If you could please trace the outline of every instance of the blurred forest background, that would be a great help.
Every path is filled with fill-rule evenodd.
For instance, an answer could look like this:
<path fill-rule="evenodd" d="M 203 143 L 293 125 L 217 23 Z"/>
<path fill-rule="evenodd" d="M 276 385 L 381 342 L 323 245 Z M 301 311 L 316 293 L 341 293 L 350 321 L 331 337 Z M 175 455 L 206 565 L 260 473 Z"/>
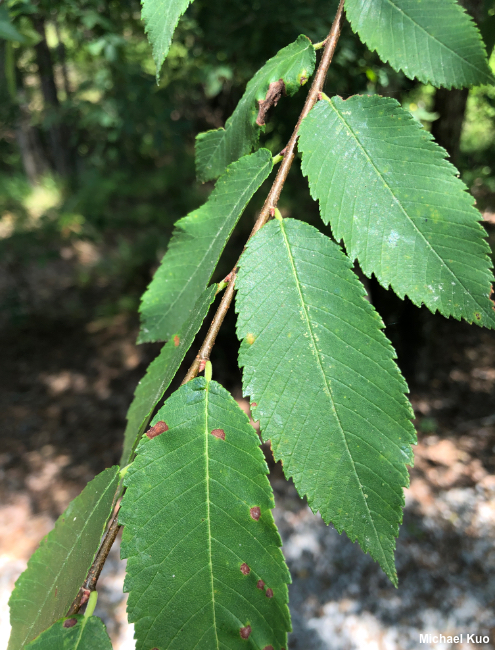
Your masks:
<path fill-rule="evenodd" d="M 0 495 L 0 650 L 4 650 L 8 636 L 7 596 L 28 557 L 68 503 L 95 474 L 119 460 L 126 412 L 136 385 L 161 346 L 136 346 L 139 299 L 166 249 L 175 221 L 203 202 L 213 186 L 195 182 L 194 141 L 196 133 L 224 125 L 254 72 L 269 58 L 303 32 L 314 41 L 324 40 L 335 14 L 336 0 L 196 0 L 181 20 L 157 86 L 151 52 L 144 33 L 138 0 L 5 0 L 0 5 Z M 420 439 L 397 557 L 401 587 L 396 593 L 368 557 L 313 516 L 272 464 L 272 478 L 277 497 L 277 515 L 294 581 L 291 593 L 295 631 L 290 648 L 417 648 L 417 631 L 445 632 L 445 627 L 467 631 L 489 630 L 495 649 L 495 339 L 493 333 L 433 315 L 393 296 L 371 279 L 367 284 L 371 299 L 381 313 L 409 385 Z M 395 98 L 431 131 L 448 153 L 477 202 L 492 246 L 495 242 L 495 87 L 442 91 L 419 84 L 392 70 L 363 46 L 346 23 L 326 82 L 326 94 L 377 93 Z M 232 391 L 246 411 L 235 361 L 238 344 L 231 312 L 220 335 L 212 359 L 215 377 Z M 304 89 L 292 99 L 284 98 L 272 112 L 261 141 L 276 155 L 286 144 L 305 97 Z M 280 200 L 281 213 L 320 225 L 318 211 L 296 164 Z M 111 630 L 118 647 L 133 647 L 126 636 L 120 583 L 122 572 L 115 554 L 102 587 L 104 612 L 118 614 Z M 237 259 L 268 188 L 263 186 L 237 228 L 214 280 L 221 280 Z M 490 56 L 495 45 L 495 0 L 466 0 L 463 4 L 478 23 Z M 197 350 L 192 346 L 185 368 Z"/>

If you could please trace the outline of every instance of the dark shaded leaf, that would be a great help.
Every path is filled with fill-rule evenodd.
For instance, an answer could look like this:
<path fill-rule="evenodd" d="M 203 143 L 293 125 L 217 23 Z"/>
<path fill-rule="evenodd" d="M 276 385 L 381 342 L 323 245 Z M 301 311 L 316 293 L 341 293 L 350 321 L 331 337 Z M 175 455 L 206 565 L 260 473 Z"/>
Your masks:
<path fill-rule="evenodd" d="M 54 528 L 41 542 L 39 547 L 29 560 L 27 568 L 18 579 L 9 601 L 12 630 L 7 650 L 19 650 L 60 618 L 65 615 L 84 581 L 98 549 L 107 522 L 112 510 L 119 482 L 119 467 L 115 466 L 105 470 L 93 479 L 71 503 L 55 524 Z"/>

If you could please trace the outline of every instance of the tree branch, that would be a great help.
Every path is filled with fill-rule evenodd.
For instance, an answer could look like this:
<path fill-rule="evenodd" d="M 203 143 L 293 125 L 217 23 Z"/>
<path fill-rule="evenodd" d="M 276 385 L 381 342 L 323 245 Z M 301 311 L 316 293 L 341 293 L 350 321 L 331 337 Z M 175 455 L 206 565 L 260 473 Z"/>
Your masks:
<path fill-rule="evenodd" d="M 283 187 L 294 158 L 300 124 L 310 111 L 318 99 L 323 87 L 327 72 L 333 57 L 340 34 L 343 12 L 344 0 L 340 0 L 339 6 L 335 18 L 328 36 L 325 40 L 325 48 L 307 98 L 289 142 L 283 152 L 283 159 L 275 179 L 258 218 L 251 232 L 247 241 L 273 216 Z M 228 277 L 228 283 L 207 334 L 195 359 L 188 371 L 182 383 L 184 384 L 196 377 L 201 368 L 201 364 L 209 359 L 216 337 L 230 306 L 234 293 L 239 259 L 234 268 Z M 70 609 L 67 616 L 75 615 L 84 603 L 90 591 L 95 589 L 99 576 L 120 528 L 117 509 L 86 579 Z"/>
<path fill-rule="evenodd" d="M 66 616 L 71 616 L 77 614 L 82 606 L 86 603 L 89 597 L 90 593 L 96 589 L 96 585 L 106 560 L 113 544 L 121 527 L 118 523 L 118 516 L 120 508 L 120 503 L 116 510 L 102 542 L 98 552 L 89 571 L 86 579 L 83 585 L 80 589 L 69 610 Z"/>
<path fill-rule="evenodd" d="M 325 41 L 324 51 L 303 108 L 289 142 L 283 151 L 283 159 L 275 179 L 258 218 L 251 232 L 247 241 L 268 221 L 278 203 L 279 198 L 294 158 L 299 128 L 302 121 L 308 114 L 318 99 L 323 87 L 327 72 L 333 57 L 340 34 L 343 12 L 344 0 L 340 0 L 339 6 L 329 34 Z M 201 363 L 209 359 L 217 335 L 232 301 L 239 259 L 230 276 L 229 282 L 205 339 L 193 363 L 189 369 L 182 383 L 184 384 L 196 377 L 200 369 Z"/>

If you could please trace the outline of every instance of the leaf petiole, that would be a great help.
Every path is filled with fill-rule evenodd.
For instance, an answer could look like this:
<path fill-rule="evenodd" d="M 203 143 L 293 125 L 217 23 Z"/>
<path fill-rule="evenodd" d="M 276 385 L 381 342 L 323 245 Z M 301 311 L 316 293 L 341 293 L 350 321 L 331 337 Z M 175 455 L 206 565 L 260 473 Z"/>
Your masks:
<path fill-rule="evenodd" d="M 84 618 L 86 619 L 93 615 L 96 605 L 98 597 L 98 595 L 97 591 L 92 591 L 89 597 L 88 603 L 84 614 Z"/>

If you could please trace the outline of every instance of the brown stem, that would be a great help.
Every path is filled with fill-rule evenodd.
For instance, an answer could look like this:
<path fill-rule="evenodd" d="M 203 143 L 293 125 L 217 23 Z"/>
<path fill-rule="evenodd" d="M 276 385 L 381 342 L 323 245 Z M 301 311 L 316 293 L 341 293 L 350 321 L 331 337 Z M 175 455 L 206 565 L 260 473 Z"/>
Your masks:
<path fill-rule="evenodd" d="M 284 152 L 284 157 L 275 179 L 259 216 L 249 236 L 248 241 L 268 220 L 272 216 L 292 163 L 300 125 L 318 99 L 319 94 L 322 90 L 326 75 L 333 56 L 340 33 L 343 12 L 344 0 L 341 0 L 329 34 L 325 42 L 325 48 L 313 82 L 293 133 Z M 193 363 L 189 369 L 182 383 L 186 383 L 198 375 L 201 362 L 209 359 L 217 335 L 232 301 L 234 293 L 238 262 L 229 276 L 229 281 L 204 341 Z M 71 616 L 79 611 L 84 594 L 95 589 L 99 576 L 120 528 L 117 509 L 86 579 L 83 587 L 78 594 L 67 615 Z"/>
<path fill-rule="evenodd" d="M 97 582 L 109 553 L 114 542 L 121 527 L 118 523 L 119 505 L 115 513 L 97 554 L 90 569 L 83 587 L 79 591 L 66 616 L 71 616 L 77 614 L 81 606 L 86 602 L 90 592 L 95 590 Z"/>
<path fill-rule="evenodd" d="M 344 4 L 344 0 L 340 0 L 339 6 L 329 34 L 325 42 L 325 46 L 321 60 L 309 92 L 295 128 L 287 146 L 284 150 L 284 156 L 275 179 L 258 218 L 249 236 L 248 242 L 258 230 L 265 225 L 277 204 L 295 155 L 294 153 L 297 141 L 299 128 L 302 121 L 308 114 L 318 99 L 323 87 L 327 72 L 333 57 L 340 34 Z M 198 375 L 201 362 L 209 359 L 217 335 L 232 301 L 237 271 L 238 261 L 232 272 L 229 283 L 222 298 L 221 302 L 213 319 L 205 339 L 193 363 L 189 369 L 182 383 L 186 383 Z"/>
<path fill-rule="evenodd" d="M 231 303 L 234 293 L 234 288 L 237 271 L 237 264 L 231 274 L 229 282 L 211 324 L 207 334 L 198 354 L 188 371 L 182 383 L 183 385 L 198 375 L 201 360 L 205 360 L 209 359 L 216 337 Z"/>

